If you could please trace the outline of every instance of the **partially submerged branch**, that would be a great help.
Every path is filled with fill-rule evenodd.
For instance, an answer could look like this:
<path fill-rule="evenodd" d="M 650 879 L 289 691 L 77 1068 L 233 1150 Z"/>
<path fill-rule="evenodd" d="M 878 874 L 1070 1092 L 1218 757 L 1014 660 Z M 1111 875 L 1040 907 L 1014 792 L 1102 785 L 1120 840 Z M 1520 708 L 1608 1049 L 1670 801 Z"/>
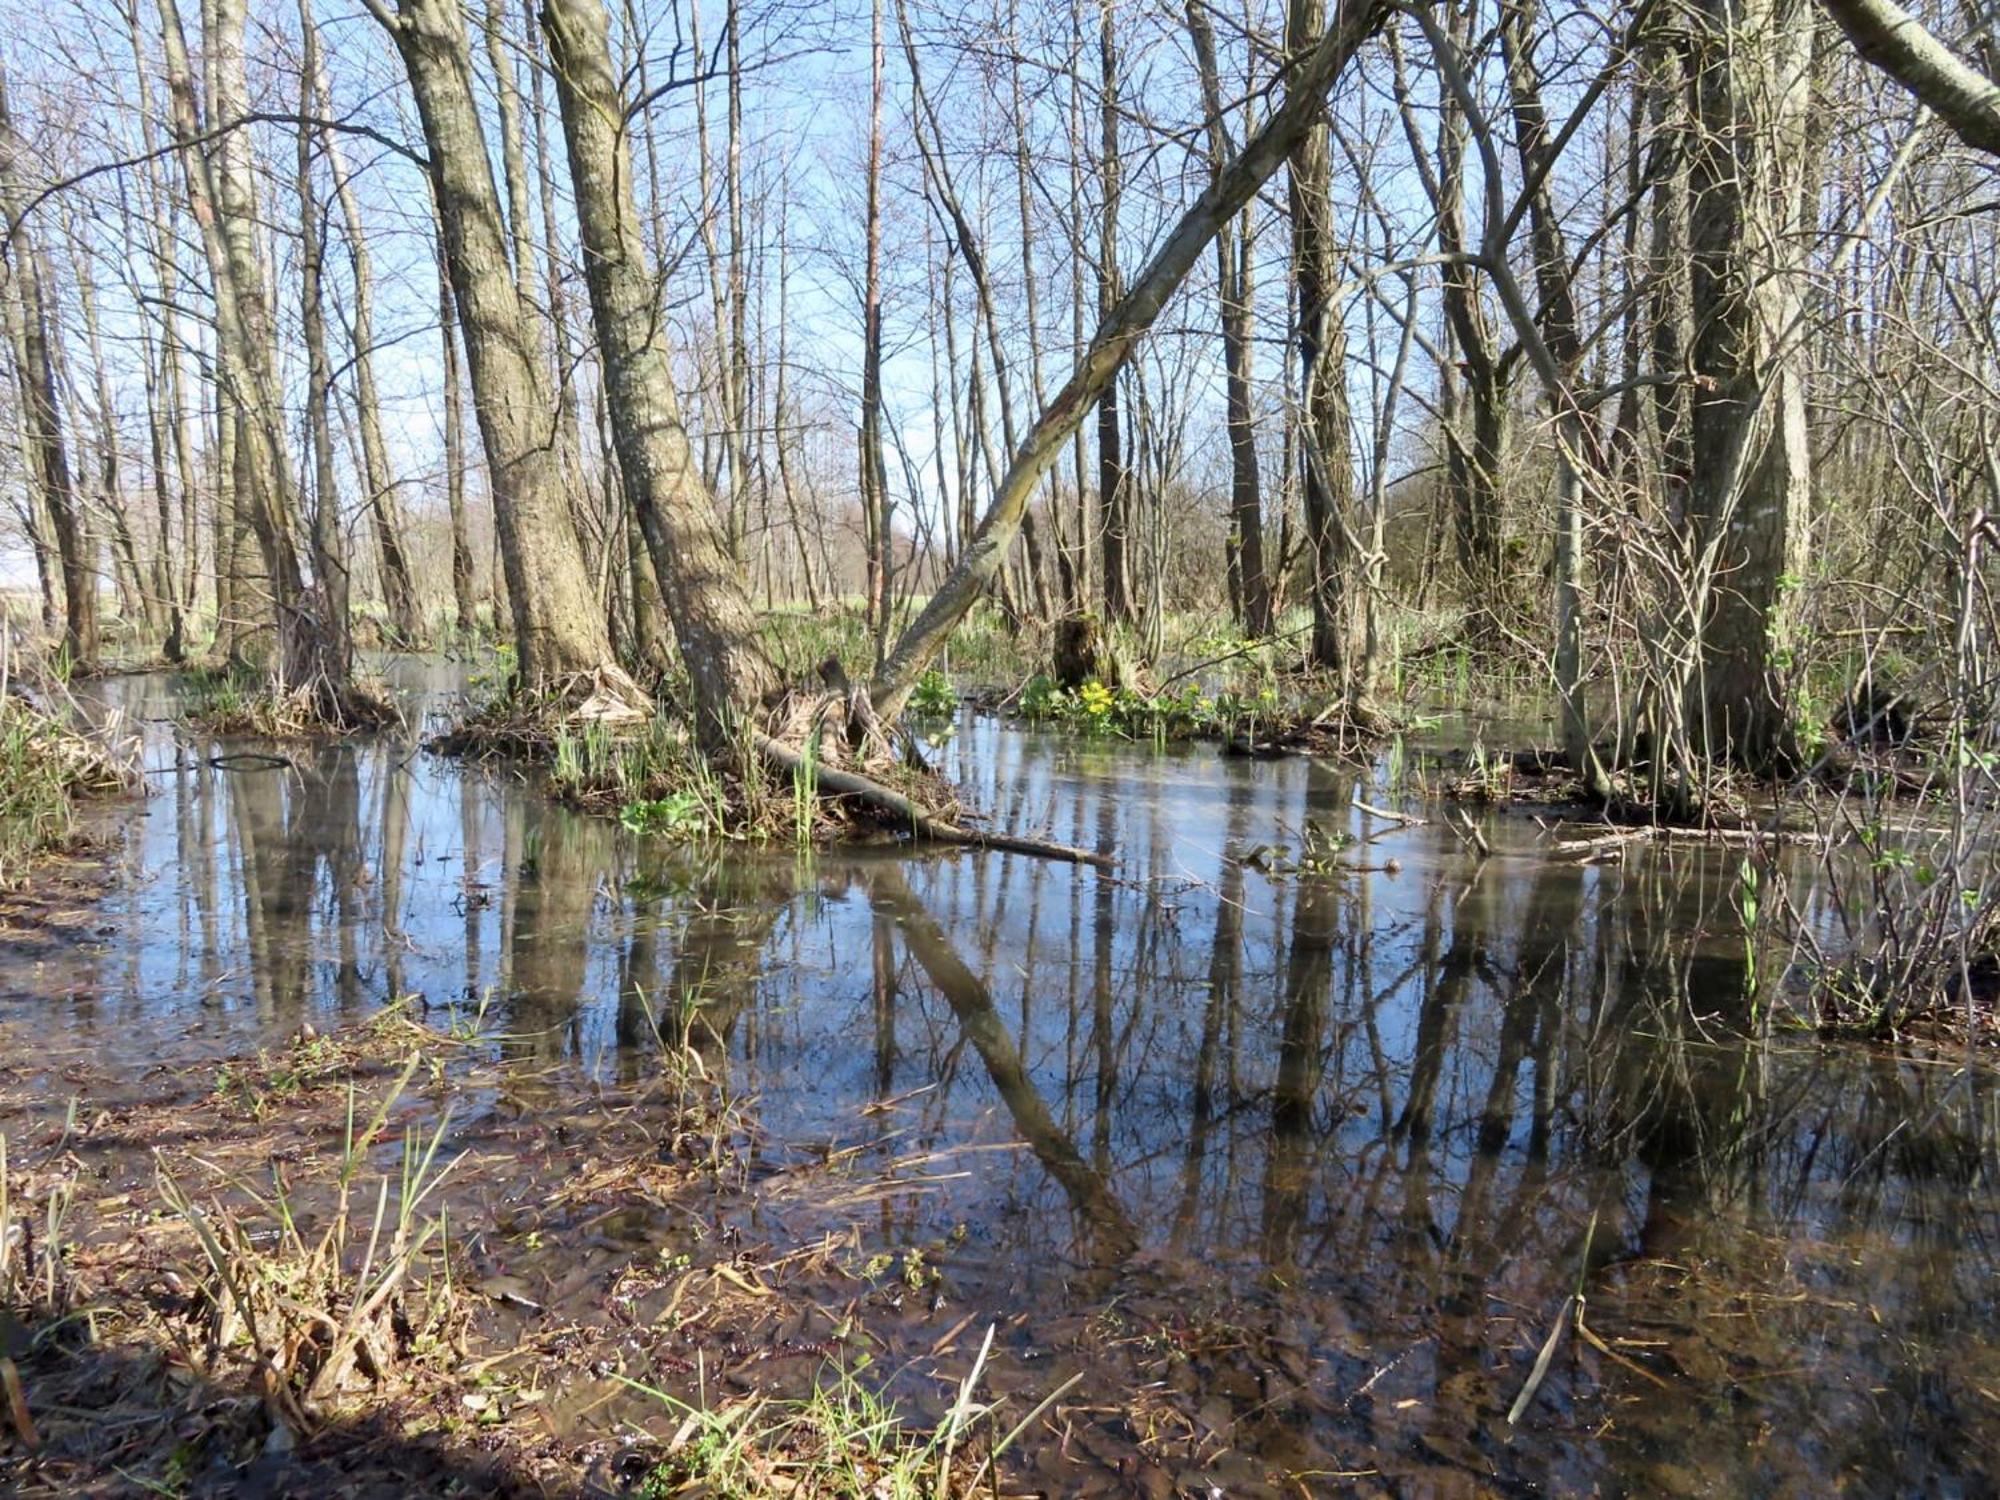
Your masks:
<path fill-rule="evenodd" d="M 908 829 L 914 838 L 1024 854 L 1105 868 L 1112 868 L 1117 861 L 1107 853 L 999 832 L 968 828 L 926 810 L 912 798 L 860 772 L 815 763 L 799 751 L 766 734 L 758 734 L 755 743 L 765 761 L 794 780 L 811 785 L 817 793 L 846 797 Z"/>

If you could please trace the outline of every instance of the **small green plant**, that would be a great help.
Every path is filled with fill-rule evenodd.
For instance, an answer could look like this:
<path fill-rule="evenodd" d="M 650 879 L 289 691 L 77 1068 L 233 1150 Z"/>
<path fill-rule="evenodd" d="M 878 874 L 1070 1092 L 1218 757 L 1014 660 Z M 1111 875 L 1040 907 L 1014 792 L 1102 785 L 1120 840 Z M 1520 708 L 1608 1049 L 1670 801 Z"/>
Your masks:
<path fill-rule="evenodd" d="M 959 705 L 959 695 L 947 677 L 939 671 L 931 670 L 923 674 L 907 702 L 910 715 L 921 718 L 945 718 L 957 713 Z"/>
<path fill-rule="evenodd" d="M 658 798 L 634 800 L 621 807 L 619 817 L 620 824 L 634 833 L 676 839 L 696 839 L 716 832 L 712 816 L 713 810 L 701 792 L 689 788 Z"/>
<path fill-rule="evenodd" d="M 684 1401 L 651 1386 L 619 1376 L 626 1385 L 658 1401 L 676 1425 L 666 1440 L 664 1457 L 642 1483 L 640 1494 L 653 1498 L 697 1494 L 736 1500 L 779 1494 L 874 1497 L 884 1500 L 941 1500 L 1000 1492 L 995 1467 L 1025 1431 L 1082 1378 L 1081 1372 L 1058 1386 L 1019 1421 L 1003 1431 L 996 1420 L 998 1403 L 974 1400 L 995 1338 L 991 1328 L 945 1419 L 929 1434 L 910 1428 L 892 1399 L 859 1378 L 869 1367 L 865 1354 L 851 1367 L 832 1367 L 801 1401 L 785 1402 L 761 1395 L 717 1408 Z M 975 1462 L 964 1441 L 983 1422 L 991 1433 L 988 1451 Z"/>
<path fill-rule="evenodd" d="M 1736 903 L 1743 923 L 1745 966 L 1745 992 L 1755 1013 L 1758 996 L 1757 943 L 1759 918 L 1761 907 L 1761 873 L 1753 860 L 1746 856 L 1739 863 Z"/>

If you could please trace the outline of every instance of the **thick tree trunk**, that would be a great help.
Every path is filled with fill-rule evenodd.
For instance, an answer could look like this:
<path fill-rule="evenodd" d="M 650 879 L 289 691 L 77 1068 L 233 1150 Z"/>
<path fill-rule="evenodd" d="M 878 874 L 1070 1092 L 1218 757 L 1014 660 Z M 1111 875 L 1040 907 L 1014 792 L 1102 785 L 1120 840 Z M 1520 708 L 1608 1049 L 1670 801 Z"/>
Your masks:
<path fill-rule="evenodd" d="M 1798 752 L 1788 686 L 1800 594 L 1808 558 L 1811 482 L 1801 335 L 1806 287 L 1802 253 L 1813 186 L 1807 138 L 1812 42 L 1809 7 L 1800 0 L 1701 0 L 1694 8 L 1693 86 L 1698 137 L 1690 166 L 1694 399 L 1690 512 L 1707 579 L 1695 750 L 1757 768 L 1790 762 Z"/>
<path fill-rule="evenodd" d="M 1354 501 L 1346 378 L 1346 337 L 1340 308 L 1332 300 L 1338 273 L 1332 235 L 1330 132 L 1324 107 L 1294 147 L 1289 169 L 1293 283 L 1296 293 L 1296 344 L 1303 372 L 1302 411 L 1305 464 L 1302 480 L 1313 624 L 1310 658 L 1315 666 L 1340 674 L 1350 701 L 1357 701 L 1370 687 L 1359 679 L 1364 657 L 1357 593 L 1363 586 L 1354 552 Z M 1287 52 L 1295 57 L 1314 46 L 1324 26 L 1323 0 L 1291 0 L 1287 30 Z"/>
<path fill-rule="evenodd" d="M 526 310 L 510 273 L 505 229 L 473 89 L 466 28 L 456 0 L 402 0 L 396 15 L 377 10 L 399 48 L 418 104 L 488 466 L 500 552 L 511 606 L 522 685 L 531 692 L 563 691 L 587 674 L 613 673 L 620 679 L 603 617 L 585 571 L 549 430 L 550 401 Z"/>
<path fill-rule="evenodd" d="M 647 254 L 632 198 L 624 100 L 611 66 L 602 0 L 544 0 L 541 16 L 552 54 L 592 307 L 617 447 L 631 507 L 640 521 L 695 694 L 698 733 L 713 754 L 732 755 L 779 684 L 778 672 L 757 641 L 755 614 L 681 420 L 659 299 L 660 285 Z"/>

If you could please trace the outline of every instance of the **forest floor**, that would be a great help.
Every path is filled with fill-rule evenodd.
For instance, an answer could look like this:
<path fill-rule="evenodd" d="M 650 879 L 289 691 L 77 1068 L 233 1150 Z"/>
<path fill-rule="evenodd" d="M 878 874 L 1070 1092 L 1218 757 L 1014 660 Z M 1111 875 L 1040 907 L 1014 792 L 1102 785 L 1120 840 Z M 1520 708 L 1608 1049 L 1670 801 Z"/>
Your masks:
<path fill-rule="evenodd" d="M 746 1188 L 736 1124 L 695 1075 L 575 1091 L 501 1060 L 472 1017 L 437 1025 L 401 1007 L 324 1037 L 305 1029 L 281 1050 L 128 1076 L 37 1047 L 17 1024 L 0 1027 L 0 1482 L 7 1494 L 429 1494 L 777 1493 L 929 1493 L 945 1468 L 961 1491 L 1002 1436 L 1036 1406 L 1025 1385 L 989 1413 L 993 1390 L 960 1387 L 976 1370 L 981 1330 L 956 1317 L 927 1345 L 931 1422 L 907 1432 L 879 1394 L 871 1364 L 890 1344 L 867 1330 L 872 1310 L 894 1323 L 919 1296 L 898 1276 L 859 1264 L 838 1235 L 789 1244 L 755 1243 L 727 1222 L 722 1201 Z M 760 1199 L 842 1201 L 906 1189 L 920 1162 L 867 1186 L 823 1160 L 795 1165 L 756 1184 Z M 670 1220 L 684 1251 L 635 1255 Z"/>

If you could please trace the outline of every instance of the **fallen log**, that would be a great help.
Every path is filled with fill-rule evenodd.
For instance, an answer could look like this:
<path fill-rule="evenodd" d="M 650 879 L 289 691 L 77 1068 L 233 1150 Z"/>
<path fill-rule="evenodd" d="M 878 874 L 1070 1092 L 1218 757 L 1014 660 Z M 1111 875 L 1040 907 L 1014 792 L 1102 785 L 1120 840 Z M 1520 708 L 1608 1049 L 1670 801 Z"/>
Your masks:
<path fill-rule="evenodd" d="M 795 779 L 808 778 L 817 789 L 852 799 L 906 826 L 915 838 L 1023 854 L 1110 869 L 1117 860 L 1109 854 L 1011 834 L 969 828 L 935 816 L 905 794 L 858 772 L 809 762 L 802 753 L 762 733 L 756 737 L 757 748 L 766 761 Z"/>

